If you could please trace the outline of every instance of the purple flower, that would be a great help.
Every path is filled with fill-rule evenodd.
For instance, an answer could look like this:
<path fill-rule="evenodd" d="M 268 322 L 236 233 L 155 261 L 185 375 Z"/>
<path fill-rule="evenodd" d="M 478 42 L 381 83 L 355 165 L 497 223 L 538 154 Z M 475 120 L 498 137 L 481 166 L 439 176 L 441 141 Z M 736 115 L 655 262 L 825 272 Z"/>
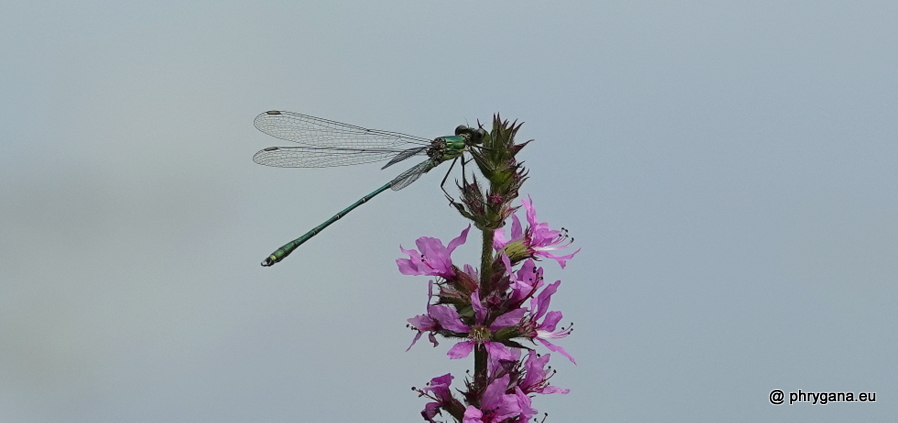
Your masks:
<path fill-rule="evenodd" d="M 493 248 L 497 250 L 506 250 L 506 254 L 515 262 L 525 257 L 544 257 L 556 260 L 563 269 L 566 264 L 566 260 L 571 259 L 580 249 L 568 255 L 560 256 L 550 252 L 563 249 L 570 245 L 572 241 L 565 232 L 551 229 L 547 223 L 537 221 L 536 212 L 528 195 L 528 199 L 522 199 L 522 203 L 526 211 L 526 217 L 528 224 L 526 231 L 522 230 L 521 223 L 516 215 L 512 216 L 511 240 L 506 240 L 504 230 L 498 230 L 494 231 Z"/>
<path fill-rule="evenodd" d="M 406 351 L 410 350 L 413 345 L 420 339 L 424 331 L 430 331 L 429 336 L 429 340 L 435 347 L 439 344 L 436 339 L 434 333 L 439 329 L 438 322 L 428 314 L 416 316 L 407 320 L 413 329 L 418 331 L 411 344 Z M 429 313 L 431 307 L 430 300 L 433 296 L 433 280 L 430 280 L 428 284 L 428 295 L 427 308 Z"/>
<path fill-rule="evenodd" d="M 539 411 L 531 407 L 531 398 L 522 391 L 520 387 L 515 387 L 515 392 L 514 396 L 517 401 L 520 414 L 517 419 L 514 420 L 515 423 L 526 423 Z"/>
<path fill-rule="evenodd" d="M 439 276 L 447 279 L 451 279 L 456 275 L 450 257 L 455 248 L 464 243 L 470 226 L 461 232 L 460 236 L 450 241 L 448 247 L 444 246 L 439 239 L 430 237 L 422 237 L 416 240 L 416 244 L 420 251 L 403 249 L 400 245 L 401 252 L 409 255 L 409 259 L 397 259 L 396 262 L 401 273 L 407 275 L 420 275 Z"/>
<path fill-rule="evenodd" d="M 483 413 L 476 407 L 472 405 L 469 405 L 466 410 L 464 414 L 463 423 L 484 423 L 483 417 Z"/>
<path fill-rule="evenodd" d="M 517 309 L 497 317 L 489 327 L 483 324 L 487 315 L 487 310 L 481 303 L 478 290 L 471 294 L 471 305 L 475 312 L 475 324 L 469 327 L 462 322 L 456 310 L 448 306 L 434 306 L 435 311 L 430 313 L 443 327 L 456 332 L 468 335 L 468 340 L 460 342 L 451 348 L 447 354 L 453 359 L 466 358 L 473 350 L 476 345 L 481 345 L 485 348 L 489 355 L 498 359 L 515 359 L 510 350 L 504 345 L 490 339 L 491 333 L 506 327 L 518 325 L 525 314 L 527 309 Z"/>
<path fill-rule="evenodd" d="M 440 414 L 440 410 L 452 407 L 461 408 L 462 404 L 452 396 L 449 389 L 453 376 L 447 373 L 445 375 L 433 378 L 428 384 L 428 386 L 419 391 L 422 396 L 426 396 L 436 401 L 425 404 L 425 408 L 421 413 L 424 419 L 432 423 L 437 423 L 432 419 L 438 414 Z"/>
<path fill-rule="evenodd" d="M 491 382 L 484 391 L 479 408 L 469 405 L 464 414 L 463 423 L 486 423 L 501 422 L 507 419 L 520 415 L 522 411 L 518 394 L 507 394 L 505 393 L 508 388 L 510 377 L 507 375 Z M 527 403 L 529 410 L 529 397 Z"/>
<path fill-rule="evenodd" d="M 511 288 L 512 292 L 509 298 L 510 304 L 519 304 L 534 294 L 537 290 L 543 286 L 543 272 L 542 268 L 536 268 L 534 260 L 528 259 L 522 266 L 515 275 L 510 262 L 507 256 L 503 253 L 501 259 L 511 280 Z"/>
<path fill-rule="evenodd" d="M 420 332 L 416 335 L 412 343 L 412 347 L 421 336 L 424 331 L 430 331 L 431 342 L 436 346 L 437 344 L 433 333 L 443 329 L 459 333 L 466 334 L 469 332 L 470 328 L 462 322 L 458 313 L 453 307 L 446 305 L 428 305 L 428 314 L 416 316 L 407 320 L 411 324 L 413 328 Z"/>
<path fill-rule="evenodd" d="M 548 286 L 535 298 L 531 298 L 531 309 L 533 314 L 527 318 L 528 322 L 522 325 L 522 331 L 529 334 L 530 338 L 538 340 L 551 351 L 557 352 L 568 358 L 572 363 L 576 364 L 575 360 L 561 347 L 553 344 L 547 339 L 559 339 L 568 336 L 572 330 L 572 327 L 556 331 L 556 327 L 558 323 L 563 317 L 561 311 L 555 311 L 547 312 L 551 297 L 556 291 L 561 282 L 560 280 Z M 537 322 L 544 317 L 545 318 L 542 323 Z"/>
<path fill-rule="evenodd" d="M 550 354 L 539 356 L 534 350 L 530 350 L 524 364 L 525 371 L 525 375 L 519 384 L 525 394 L 533 393 L 546 394 L 556 393 L 567 394 L 570 390 L 564 389 L 549 385 L 549 380 L 552 376 L 546 366 L 550 358 Z"/>
<path fill-rule="evenodd" d="M 487 361 L 488 374 L 491 379 L 494 379 L 510 373 L 519 372 L 519 361 L 521 353 L 521 349 L 517 348 L 512 348 L 511 351 L 512 358 L 498 358 L 494 356 L 488 356 Z"/>
<path fill-rule="evenodd" d="M 435 346 L 439 345 L 434 334 L 439 328 L 437 322 L 430 315 L 419 315 L 407 320 L 413 329 L 418 330 L 411 344 L 406 351 L 410 350 L 413 345 L 418 341 L 425 331 L 430 331 L 429 336 L 429 341 Z"/>
<path fill-rule="evenodd" d="M 465 264 L 464 267 L 464 271 L 473 281 L 477 281 L 479 280 L 479 276 L 477 271 L 473 266 L 469 264 Z"/>

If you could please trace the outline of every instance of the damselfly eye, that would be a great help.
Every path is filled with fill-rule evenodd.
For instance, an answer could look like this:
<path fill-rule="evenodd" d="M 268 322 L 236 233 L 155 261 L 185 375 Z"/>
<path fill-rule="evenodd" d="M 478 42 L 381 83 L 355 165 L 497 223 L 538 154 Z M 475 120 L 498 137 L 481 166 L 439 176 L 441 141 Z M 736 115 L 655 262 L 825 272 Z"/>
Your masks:
<path fill-rule="evenodd" d="M 486 130 L 482 128 L 478 128 L 478 129 L 472 131 L 471 137 L 471 141 L 476 144 L 480 144 L 484 142 L 483 141 L 488 135 L 487 131 Z"/>
<path fill-rule="evenodd" d="M 472 129 L 464 125 L 459 125 L 455 130 L 455 135 L 458 136 L 464 134 L 470 134 Z"/>

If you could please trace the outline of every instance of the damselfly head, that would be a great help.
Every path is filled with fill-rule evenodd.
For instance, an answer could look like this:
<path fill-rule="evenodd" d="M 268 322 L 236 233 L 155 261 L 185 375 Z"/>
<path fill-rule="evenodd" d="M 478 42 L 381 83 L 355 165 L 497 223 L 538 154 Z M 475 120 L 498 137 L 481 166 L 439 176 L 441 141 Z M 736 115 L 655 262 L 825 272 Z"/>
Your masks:
<path fill-rule="evenodd" d="M 483 128 L 473 128 L 463 125 L 459 125 L 455 131 L 455 135 L 467 135 L 470 142 L 474 144 L 481 144 L 487 133 Z"/>

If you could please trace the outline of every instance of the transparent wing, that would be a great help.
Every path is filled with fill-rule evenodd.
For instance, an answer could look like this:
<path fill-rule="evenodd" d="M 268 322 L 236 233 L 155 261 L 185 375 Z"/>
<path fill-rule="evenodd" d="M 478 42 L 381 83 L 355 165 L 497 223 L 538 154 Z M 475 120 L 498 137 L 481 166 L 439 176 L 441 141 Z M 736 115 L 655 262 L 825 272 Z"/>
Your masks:
<path fill-rule="evenodd" d="M 422 146 L 429 146 L 432 140 L 411 135 L 365 128 L 302 114 L 284 111 L 270 111 L 258 115 L 254 121 L 255 127 L 266 134 L 277 138 L 302 144 L 313 147 L 342 147 L 360 149 L 392 148 L 410 144 Z"/>
<path fill-rule="evenodd" d="M 259 164 L 276 167 L 297 168 L 314 168 L 344 166 L 380 161 L 405 153 L 407 150 L 393 149 L 376 149 L 364 150 L 333 148 L 295 147 L 271 147 L 258 151 L 253 157 L 253 161 Z"/>
<path fill-rule="evenodd" d="M 438 165 L 432 160 L 426 160 L 411 168 L 402 173 L 392 180 L 390 188 L 395 191 L 398 191 L 406 187 L 417 180 L 424 174 Z"/>
<path fill-rule="evenodd" d="M 392 165 L 407 159 L 416 155 L 421 155 L 426 153 L 429 147 L 418 147 L 405 150 L 401 152 L 392 158 L 387 164 L 382 167 L 383 170 Z"/>

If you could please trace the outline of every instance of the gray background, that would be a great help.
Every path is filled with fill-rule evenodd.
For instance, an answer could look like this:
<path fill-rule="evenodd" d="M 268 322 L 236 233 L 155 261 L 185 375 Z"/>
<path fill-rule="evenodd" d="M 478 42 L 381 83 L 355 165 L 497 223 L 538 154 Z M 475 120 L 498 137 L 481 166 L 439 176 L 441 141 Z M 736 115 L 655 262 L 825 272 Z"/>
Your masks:
<path fill-rule="evenodd" d="M 266 255 L 394 176 L 374 165 L 320 170 L 271 169 L 252 163 L 251 156 L 262 147 L 286 144 L 255 131 L 251 119 L 267 109 L 291 110 L 370 127 L 432 137 L 449 134 L 459 124 L 490 120 L 493 113 L 526 122 L 519 137 L 536 140 L 521 154 L 532 173 L 522 192 L 532 195 L 542 221 L 569 228 L 582 252 L 563 270 L 545 261 L 547 280 L 564 280 L 552 303 L 577 330 L 561 343 L 580 364 L 553 359 L 556 385 L 572 389 L 570 395 L 538 397 L 533 404 L 554 422 L 891 421 L 897 413 L 898 137 L 898 5 L 894 2 L 397 2 L 220 2 L 123 4 L 111 2 L 5 2 L 0 20 L 0 422 L 276 422 L 417 421 L 424 402 L 409 390 L 451 370 L 460 379 L 471 360 L 450 362 L 444 355 L 451 343 L 404 352 L 412 336 L 404 320 L 423 311 L 427 278 L 401 276 L 393 261 L 421 235 L 454 238 L 466 224 L 438 192 L 438 170 L 399 193 L 389 192 L 354 212 L 273 269 L 258 266 Z M 877 392 L 876 403 L 769 405 L 771 390 Z M 476 264 L 476 236 L 454 258 Z"/>

